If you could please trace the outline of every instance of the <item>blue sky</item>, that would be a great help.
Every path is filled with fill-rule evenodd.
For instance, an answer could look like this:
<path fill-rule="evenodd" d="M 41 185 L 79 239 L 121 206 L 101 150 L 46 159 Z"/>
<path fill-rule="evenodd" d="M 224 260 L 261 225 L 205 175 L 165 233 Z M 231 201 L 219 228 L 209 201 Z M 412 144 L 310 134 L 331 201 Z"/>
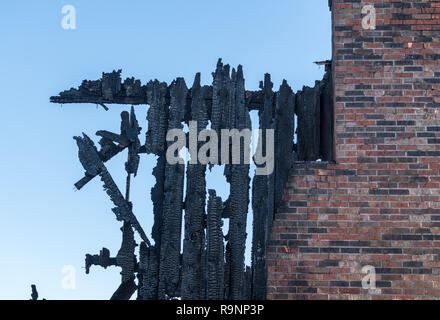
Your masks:
<path fill-rule="evenodd" d="M 123 78 L 134 76 L 144 82 L 155 78 L 168 82 L 182 75 L 191 86 L 195 72 L 201 72 L 203 84 L 210 84 L 218 57 L 232 66 L 243 65 L 247 90 L 256 90 L 265 73 L 271 73 L 276 90 L 285 78 L 295 91 L 322 78 L 323 70 L 312 62 L 331 58 L 330 14 L 326 0 L 288 0 L 266 1 L 261 0 L 221 1 L 191 0 L 161 0 L 106 1 L 102 0 L 3 1 L 0 5 L 0 61 L 2 73 L 0 80 L 2 121 L 0 127 L 0 215 L 2 228 L 0 234 L 0 299 L 30 299 L 30 285 L 36 283 L 40 296 L 49 299 L 108 299 L 120 283 L 119 268 L 93 268 L 88 276 L 83 269 L 85 253 L 97 253 L 105 245 L 115 256 L 121 241 L 120 225 L 110 210 L 112 206 L 98 178 L 76 193 L 72 184 L 82 177 L 83 170 L 77 158 L 77 148 L 72 136 L 86 132 L 97 141 L 93 133 L 101 129 L 119 132 L 119 113 L 130 106 L 110 106 L 109 112 L 90 104 L 61 106 L 49 103 L 49 97 L 71 87 L 76 87 L 84 79 L 98 79 L 103 71 L 123 68 Z M 149 189 L 155 184 L 151 171 L 155 163 L 154 156 L 142 156 L 138 177 L 132 182 L 132 197 L 134 212 L 149 235 L 152 224 L 152 208 Z M 224 200 L 228 196 L 228 186 L 219 168 L 208 176 L 208 187 L 217 189 Z M 76 8 L 77 30 L 63 30 L 61 7 L 69 4 Z M 124 186 L 124 154 L 107 165 L 122 190 Z M 62 267 L 72 265 L 76 271 L 76 289 L 67 290 L 62 288 Z M 137 107 L 137 116 L 141 126 L 146 129 L 146 107 Z"/>

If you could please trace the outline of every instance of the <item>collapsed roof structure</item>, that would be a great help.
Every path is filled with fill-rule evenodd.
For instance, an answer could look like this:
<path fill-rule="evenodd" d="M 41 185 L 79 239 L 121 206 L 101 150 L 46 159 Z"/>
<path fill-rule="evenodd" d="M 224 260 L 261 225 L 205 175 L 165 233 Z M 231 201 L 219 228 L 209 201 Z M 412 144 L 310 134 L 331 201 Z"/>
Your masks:
<path fill-rule="evenodd" d="M 114 133 L 102 130 L 95 134 L 100 137 L 99 150 L 86 134 L 75 138 L 79 149 L 79 159 L 85 170 L 84 177 L 74 184 L 79 190 L 96 177 L 100 177 L 106 191 L 114 205 L 113 211 L 118 221 L 122 222 L 122 245 L 116 257 L 111 257 L 108 249 L 103 248 L 99 255 L 86 254 L 86 273 L 92 265 L 121 267 L 122 281 L 111 299 L 130 299 L 137 290 L 137 299 L 204 299 L 221 300 L 266 299 L 266 248 L 269 240 L 275 210 L 281 201 L 289 170 L 294 160 L 309 161 L 331 161 L 333 156 L 333 107 L 331 74 L 328 69 L 322 81 L 317 81 L 314 88 L 305 87 L 295 94 L 285 80 L 275 93 L 270 75 L 266 74 L 259 91 L 246 91 L 242 67 L 232 70 L 219 59 L 211 86 L 201 86 L 200 74 L 196 74 L 192 87 L 188 88 L 183 78 L 178 78 L 170 84 L 155 80 L 143 85 L 132 77 L 121 82 L 121 70 L 102 74 L 102 78 L 94 81 L 84 80 L 78 88 L 65 91 L 49 100 L 54 103 L 91 103 L 100 105 L 107 110 L 109 104 L 132 105 L 131 110 L 122 112 L 120 133 Z M 171 143 L 165 139 L 170 129 L 180 129 L 191 121 L 197 121 L 197 134 L 208 127 L 219 134 L 222 129 L 251 129 L 250 110 L 258 110 L 259 124 L 262 134 L 258 147 L 265 152 L 267 146 L 265 136 L 269 128 L 274 130 L 274 171 L 267 175 L 255 175 L 252 182 L 249 176 L 250 164 L 226 164 L 224 173 L 230 186 L 229 199 L 221 199 L 214 190 L 206 190 L 206 165 L 199 162 L 195 164 L 170 163 L 166 161 L 166 151 Z M 151 191 L 154 219 L 151 242 L 135 216 L 130 198 L 130 177 L 136 176 L 142 153 L 158 155 L 153 174 L 157 181 Z M 104 164 L 125 149 L 128 153 L 125 169 L 127 174 L 125 195 L 121 192 Z M 252 234 L 251 267 L 245 267 L 246 225 L 251 185 L 253 222 Z M 135 114 L 135 106 L 149 105 L 145 143 L 141 144 L 139 137 L 142 131 Z M 137 257 L 134 230 L 142 239 Z M 224 219 L 229 219 L 229 232 L 224 236 L 222 228 Z M 297 142 L 293 141 L 296 121 Z M 186 172 L 186 194 L 184 194 L 185 168 Z M 245 158 L 241 148 L 240 159 Z M 200 149 L 202 145 L 198 143 L 196 149 Z M 226 145 L 232 147 L 230 140 Z"/>

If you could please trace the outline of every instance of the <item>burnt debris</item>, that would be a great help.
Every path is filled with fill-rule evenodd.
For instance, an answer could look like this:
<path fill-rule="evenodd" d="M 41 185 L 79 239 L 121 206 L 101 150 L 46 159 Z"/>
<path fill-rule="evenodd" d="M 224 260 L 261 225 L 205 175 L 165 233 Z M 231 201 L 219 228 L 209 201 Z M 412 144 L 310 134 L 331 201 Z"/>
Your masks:
<path fill-rule="evenodd" d="M 38 295 L 39 297 L 38 292 L 36 286 L 37 285 L 32 284 L 31 287 L 31 300 L 38 300 Z"/>
<path fill-rule="evenodd" d="M 265 75 L 259 91 L 246 91 L 242 67 L 232 70 L 219 59 L 211 86 L 201 86 L 200 74 L 196 74 L 192 87 L 188 88 L 183 78 L 178 78 L 170 84 L 154 80 L 142 86 L 141 81 L 129 78 L 122 82 L 120 70 L 102 74 L 102 78 L 94 81 L 84 80 L 78 88 L 65 91 L 49 99 L 55 103 L 92 103 L 101 105 L 120 104 L 132 105 L 130 112 L 121 112 L 121 133 L 114 133 L 102 130 L 95 134 L 100 137 L 99 150 L 86 134 L 75 138 L 79 149 L 79 159 L 85 170 L 84 177 L 74 184 L 79 190 L 95 177 L 100 176 L 104 189 L 115 206 L 112 210 L 122 225 L 122 245 L 116 256 L 112 258 L 108 249 L 103 248 L 99 255 L 86 254 L 86 274 L 94 264 L 105 268 L 112 266 L 121 268 L 121 284 L 110 299 L 130 299 L 137 290 L 137 300 L 173 299 L 198 300 L 204 299 L 221 300 L 266 299 L 266 249 L 270 236 L 275 210 L 281 204 L 283 191 L 293 161 L 331 161 L 333 154 L 333 104 L 330 67 L 322 81 L 317 81 L 313 88 L 305 87 L 295 94 L 286 81 L 275 92 L 269 74 Z M 246 146 L 250 144 L 243 135 L 238 137 L 240 148 L 238 163 L 232 158 L 235 135 L 221 136 L 221 129 L 237 129 L 239 133 L 251 129 L 250 110 L 258 110 L 260 135 L 257 147 L 263 156 L 267 156 L 269 129 L 273 130 L 274 153 L 272 170 L 266 174 L 256 174 L 252 181 L 252 210 L 253 214 L 251 266 L 245 266 L 246 223 L 250 198 L 250 163 L 246 161 Z M 151 234 L 154 243 L 151 243 L 133 212 L 133 206 L 129 199 L 131 175 L 136 176 L 142 154 L 157 155 L 157 163 L 152 173 L 157 182 L 150 192 L 153 206 L 154 223 Z M 209 164 L 200 162 L 198 155 L 204 144 L 199 141 L 189 147 L 191 162 L 169 163 L 166 159 L 167 150 L 175 141 L 167 141 L 167 133 L 173 129 L 183 129 L 184 123 L 191 129 L 186 135 L 187 140 L 208 128 L 217 134 L 219 142 L 218 155 L 210 149 L 209 158 L 219 160 Z M 206 171 L 221 160 L 225 151 L 230 160 L 223 171 L 230 188 L 229 198 L 224 201 L 213 190 L 206 191 Z M 125 197 L 121 192 L 104 164 L 127 149 L 125 168 L 127 175 Z M 135 105 L 149 105 L 144 145 L 138 138 L 142 131 L 135 116 Z M 223 222 L 229 218 L 228 234 L 223 234 Z M 139 234 L 141 241 L 139 245 L 135 242 L 134 232 Z M 257 169 L 263 169 L 261 163 L 254 158 Z M 184 194 L 184 175 L 186 174 L 186 190 Z M 297 133 L 297 143 L 294 138 L 295 129 Z"/>

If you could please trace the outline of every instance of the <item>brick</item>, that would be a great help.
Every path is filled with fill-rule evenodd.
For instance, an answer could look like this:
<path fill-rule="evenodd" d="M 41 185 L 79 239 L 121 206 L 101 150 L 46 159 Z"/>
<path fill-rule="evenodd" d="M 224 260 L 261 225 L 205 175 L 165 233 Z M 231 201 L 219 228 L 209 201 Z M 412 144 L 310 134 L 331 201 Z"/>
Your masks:
<path fill-rule="evenodd" d="M 378 21 L 376 30 L 362 30 L 361 0 L 333 0 L 333 71 L 335 103 L 335 163 L 310 163 L 294 164 L 285 196 L 289 201 L 277 210 L 269 253 L 276 253 L 268 258 L 270 286 L 268 298 L 313 300 L 370 299 L 374 300 L 395 299 L 440 299 L 440 65 L 440 0 L 416 0 L 412 1 L 380 0 L 370 1 L 376 6 Z M 375 266 L 377 278 L 375 291 L 362 290 L 362 280 L 365 275 L 361 268 L 367 265 Z"/>

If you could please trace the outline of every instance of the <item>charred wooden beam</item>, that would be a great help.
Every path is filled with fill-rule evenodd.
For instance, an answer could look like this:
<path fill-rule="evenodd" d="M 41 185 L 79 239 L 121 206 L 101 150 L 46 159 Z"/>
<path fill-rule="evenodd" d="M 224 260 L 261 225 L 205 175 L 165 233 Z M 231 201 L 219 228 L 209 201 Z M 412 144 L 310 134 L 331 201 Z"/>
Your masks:
<path fill-rule="evenodd" d="M 129 300 L 136 290 L 137 286 L 134 281 L 135 277 L 135 272 L 137 268 L 137 260 L 134 252 L 137 245 L 134 240 L 134 233 L 129 222 L 124 222 L 123 226 L 121 229 L 123 236 L 121 247 L 116 257 L 112 258 L 108 249 L 104 248 L 101 250 L 99 255 L 93 255 L 87 254 L 85 264 L 86 270 L 86 274 L 88 274 L 92 265 L 98 265 L 106 269 L 108 266 L 117 266 L 121 267 L 121 284 L 112 296 L 110 300 Z"/>
<path fill-rule="evenodd" d="M 105 162 L 106 162 L 125 149 L 125 146 L 118 145 L 114 144 L 111 140 L 104 138 L 103 138 L 98 142 L 101 146 L 101 150 L 99 152 L 100 157 L 104 163 Z M 75 188 L 78 190 L 82 189 L 85 185 L 96 177 L 96 175 L 90 176 L 92 175 L 86 175 L 74 184 Z"/>
<path fill-rule="evenodd" d="M 123 226 L 121 229 L 123 236 L 121 247 L 116 257 L 117 265 L 122 268 L 121 274 L 122 278 L 122 283 L 133 279 L 137 262 L 135 254 L 135 249 L 137 245 L 134 239 L 134 233 L 131 226 L 129 222 L 124 222 Z"/>
<path fill-rule="evenodd" d="M 118 221 L 122 221 L 129 222 L 134 229 L 139 233 L 143 241 L 150 244 L 149 240 L 141 226 L 132 211 L 132 206 L 131 202 L 127 201 L 122 194 L 102 161 L 99 156 L 99 154 L 92 140 L 87 135 L 83 133 L 83 137 L 73 137 L 77 142 L 79 150 L 78 156 L 88 176 L 95 176 L 99 174 L 104 185 L 104 189 L 109 196 L 111 200 L 116 206 L 112 210 L 115 214 Z"/>
<path fill-rule="evenodd" d="M 96 134 L 102 138 L 99 142 L 101 148 L 98 153 L 101 160 L 105 163 L 126 148 L 129 150 L 129 160 L 126 164 L 126 169 L 129 174 L 133 173 L 136 175 L 139 162 L 140 144 L 138 136 L 141 130 L 136 119 L 133 106 L 130 113 L 125 111 L 121 113 L 121 125 L 120 134 L 113 133 L 105 130 L 96 131 Z M 92 180 L 97 175 L 86 175 L 73 185 L 79 190 Z"/>
<path fill-rule="evenodd" d="M 85 265 L 86 274 L 89 274 L 90 270 L 90 267 L 94 265 L 103 267 L 105 269 L 110 266 L 118 266 L 117 260 L 116 257 L 110 257 L 110 251 L 106 248 L 102 248 L 100 251 L 99 255 L 96 255 L 86 254 Z"/>
<path fill-rule="evenodd" d="M 126 136 L 121 135 L 117 134 L 104 130 L 101 130 L 96 132 L 96 135 L 108 140 L 112 141 L 124 146 L 128 146 L 130 143 L 130 142 Z"/>
<path fill-rule="evenodd" d="M 154 223 L 152 230 L 152 237 L 155 243 L 156 249 L 160 250 L 162 229 L 163 229 L 163 203 L 165 195 L 164 193 L 165 187 L 165 169 L 166 159 L 165 155 L 160 155 L 157 160 L 157 164 L 153 169 L 153 175 L 157 181 L 151 190 L 151 197 L 153 204 Z"/>
<path fill-rule="evenodd" d="M 37 285 L 32 284 L 31 287 L 32 292 L 31 293 L 31 300 L 38 300 L 38 292 L 36 286 Z"/>
<path fill-rule="evenodd" d="M 160 256 L 162 241 L 162 236 L 164 229 L 164 211 L 165 189 L 165 178 L 166 159 L 165 155 L 166 143 L 166 132 L 168 128 L 169 106 L 169 94 L 167 84 L 156 80 L 151 81 L 147 84 L 146 95 L 150 103 L 150 107 L 147 114 L 148 128 L 145 145 L 147 153 L 151 153 L 159 156 L 153 172 L 156 182 L 154 186 L 151 190 L 151 197 L 153 204 L 154 222 L 152 230 L 152 237 L 155 243 L 154 247 L 146 249 L 143 260 L 146 267 L 145 275 L 143 279 L 143 286 L 141 290 L 141 295 L 144 300 L 156 300 L 160 297 L 158 291 L 160 279 L 159 275 L 160 269 Z"/>
<path fill-rule="evenodd" d="M 243 296 L 243 300 L 251 300 L 252 298 L 252 274 L 251 267 L 247 266 L 246 267 L 246 268 L 244 276 L 244 283 Z"/>
<path fill-rule="evenodd" d="M 223 299 L 226 300 L 231 300 L 231 246 L 229 241 L 229 237 L 227 234 L 225 237 L 226 243 L 224 256 L 225 254 L 224 275 L 224 295 Z"/>
<path fill-rule="evenodd" d="M 260 114 L 260 127 L 263 131 L 262 139 L 258 143 L 265 153 L 267 149 L 265 134 L 266 130 L 273 129 L 275 138 L 274 141 L 274 171 L 270 175 L 264 176 L 255 176 L 253 183 L 253 211 L 254 215 L 253 228 L 252 269 L 252 298 L 257 300 L 266 298 L 267 269 L 266 260 L 267 244 L 270 236 L 275 209 L 280 202 L 287 179 L 287 173 L 292 164 L 293 158 L 294 107 L 295 99 L 293 92 L 285 80 L 277 93 L 273 94 L 272 89 L 272 84 L 267 74 L 263 86 L 263 91 L 265 95 L 265 103 L 263 111 Z"/>
<path fill-rule="evenodd" d="M 201 292 L 200 296 L 202 297 L 202 300 L 207 298 L 207 294 L 207 252 L 206 243 L 204 243 L 201 259 L 201 271 L 202 275 L 201 282 L 201 287 L 200 285 Z"/>
<path fill-rule="evenodd" d="M 326 68 L 326 73 L 321 81 L 316 81 L 314 88 L 305 87 L 296 94 L 296 113 L 298 117 L 298 125 L 297 129 L 298 139 L 297 144 L 298 160 L 303 161 L 314 161 L 318 160 L 329 161 L 333 161 L 333 128 L 334 124 L 333 105 L 333 94 L 331 74 L 331 61 L 327 61 Z"/>
<path fill-rule="evenodd" d="M 230 205 L 230 209 L 229 230 L 228 234 L 231 252 L 230 271 L 230 299 L 237 300 L 243 299 L 244 273 L 245 268 L 244 261 L 245 246 L 247 233 L 246 232 L 247 215 L 249 202 L 249 193 L 250 185 L 249 170 L 250 166 L 246 162 L 245 147 L 246 141 L 240 141 L 240 160 L 239 164 L 232 164 L 231 160 L 225 167 L 225 174 L 227 181 L 230 185 L 230 193 L 229 197 Z M 231 76 L 230 83 L 225 92 L 226 94 L 219 97 L 220 105 L 226 113 L 226 117 L 222 116 L 222 128 L 235 129 L 241 132 L 243 130 L 251 130 L 251 124 L 249 112 L 245 103 L 245 82 L 242 67 L 238 66 L 237 73 L 233 68 Z"/>
<path fill-rule="evenodd" d="M 260 91 L 246 91 L 246 105 L 249 111 L 254 110 L 260 110 L 263 108 L 264 104 L 264 99 L 263 101 L 264 96 L 262 92 Z"/>
<path fill-rule="evenodd" d="M 274 116 L 275 126 L 275 150 L 274 173 L 275 177 L 274 186 L 274 196 L 275 208 L 279 207 L 284 190 L 285 185 L 287 181 L 289 171 L 292 165 L 293 159 L 294 136 L 295 126 L 294 121 L 295 99 L 295 95 L 285 79 L 275 96 L 275 112 Z"/>
<path fill-rule="evenodd" d="M 105 110 L 109 110 L 106 104 L 141 105 L 154 104 L 157 96 L 151 95 L 152 86 L 159 84 L 164 85 L 157 80 L 151 81 L 145 85 L 141 85 L 141 81 L 133 78 L 128 78 L 121 83 L 120 70 L 109 73 L 103 73 L 101 79 L 91 81 L 89 80 L 83 80 L 82 84 L 77 89 L 73 88 L 61 92 L 56 96 L 50 97 L 50 102 L 61 104 L 82 104 L 87 103 L 101 105 Z M 262 104 L 260 92 L 246 91 L 246 102 L 249 110 L 258 110 L 262 108 Z M 211 105 L 213 101 L 212 86 L 210 86 L 208 94 L 204 96 L 206 105 Z"/>
<path fill-rule="evenodd" d="M 160 247 L 159 280 L 159 299 L 166 299 L 180 296 L 180 292 L 178 292 L 179 283 L 181 238 L 182 216 L 183 191 L 184 173 L 185 165 L 179 163 L 175 164 L 171 164 L 167 161 L 165 165 L 165 176 L 163 210 L 163 216 Z M 184 129 L 182 124 L 185 114 L 185 107 L 188 90 L 183 78 L 179 78 L 170 85 L 170 97 L 171 95 L 168 123 L 168 130 L 175 129 Z M 169 147 L 175 142 L 168 142 Z"/>
<path fill-rule="evenodd" d="M 298 157 L 299 161 L 317 161 L 320 157 L 320 99 L 321 83 L 317 81 L 313 88 L 307 87 L 303 87 L 303 89 L 296 94 L 296 113 L 298 117 L 297 137 L 298 139 L 297 143 Z"/>
<path fill-rule="evenodd" d="M 136 291 L 138 288 L 135 282 L 134 277 L 126 281 L 122 282 L 110 299 L 111 300 L 129 300 Z"/>
<path fill-rule="evenodd" d="M 136 300 L 144 300 L 144 295 L 145 285 L 144 280 L 146 279 L 148 264 L 148 248 L 144 242 L 140 242 L 139 254 L 138 271 L 137 275 L 138 283 L 138 294 Z"/>
<path fill-rule="evenodd" d="M 147 153 L 158 155 L 164 154 L 167 145 L 165 138 L 168 130 L 169 106 L 169 89 L 166 83 L 155 80 L 148 83 L 146 87 L 146 92 L 150 106 L 147 114 L 148 130 L 146 133 L 146 145 Z"/>
<path fill-rule="evenodd" d="M 230 98 L 231 92 L 231 88 L 230 69 L 229 65 L 223 65 L 221 59 L 219 59 L 215 73 L 213 73 L 213 99 L 211 117 L 211 129 L 220 133 L 220 129 L 229 128 L 229 118 L 231 106 L 231 102 Z"/>
<path fill-rule="evenodd" d="M 252 258 L 252 299 L 266 299 L 266 248 L 271 229 L 274 211 L 275 199 L 275 182 L 274 173 L 266 175 L 255 175 L 253 179 L 252 190 L 253 226 L 253 234 L 251 258 Z M 266 138 L 267 130 L 276 130 L 276 124 L 275 116 L 276 112 L 276 98 L 273 89 L 273 83 L 271 82 L 270 75 L 266 73 L 264 81 L 260 84 L 264 97 L 264 107 L 259 113 L 259 126 L 262 133 L 258 140 L 258 147 L 265 154 L 268 147 L 266 144 Z M 256 163 L 257 167 L 261 166 Z"/>
<path fill-rule="evenodd" d="M 182 299 L 189 300 L 199 300 L 205 298 L 202 288 L 203 277 L 202 268 L 202 257 L 205 246 L 205 215 L 206 193 L 206 182 L 205 178 L 206 170 L 206 165 L 200 164 L 197 157 L 200 143 L 197 143 L 196 150 L 190 150 L 190 158 L 196 160 L 195 164 L 188 164 L 187 169 L 187 184 L 186 188 L 184 237 L 183 244 L 182 285 Z M 196 139 L 200 131 L 204 130 L 208 124 L 208 107 L 203 99 L 206 87 L 200 87 L 200 74 L 197 74 L 194 81 L 190 94 L 192 98 L 191 101 L 190 117 L 193 121 L 197 121 L 196 128 L 192 127 L 193 123 L 190 123 L 190 135 L 195 133 L 197 136 L 189 138 Z"/>
<path fill-rule="evenodd" d="M 320 154 L 323 161 L 334 161 L 334 118 L 333 95 L 333 90 L 332 73 L 329 67 L 321 83 L 320 98 Z"/>
<path fill-rule="evenodd" d="M 215 190 L 209 190 L 208 210 L 207 219 L 207 253 L 206 257 L 207 261 L 206 265 L 207 293 L 206 299 L 211 300 L 222 300 L 224 293 L 224 246 L 222 226 L 223 224 L 221 216 L 222 216 L 223 204 L 221 197 L 217 197 Z"/>
<path fill-rule="evenodd" d="M 146 135 L 145 149 L 147 153 L 158 155 L 157 163 L 153 171 L 156 182 L 154 186 L 151 190 L 151 197 L 153 204 L 154 223 L 152 230 L 152 237 L 155 243 L 154 247 L 147 249 L 144 260 L 147 266 L 143 280 L 143 286 L 141 290 L 141 295 L 144 300 L 156 300 L 160 297 L 158 291 L 160 279 L 159 275 L 160 269 L 160 255 L 162 244 L 162 236 L 165 228 L 164 207 L 166 174 L 165 176 L 166 162 L 165 151 L 167 146 L 166 135 L 168 127 L 170 98 L 169 97 L 169 89 L 166 83 L 155 80 L 148 83 L 145 90 L 147 100 L 151 104 L 147 114 L 148 128 Z"/>
<path fill-rule="evenodd" d="M 142 286 L 140 286 L 140 297 L 144 300 L 157 300 L 158 298 L 159 269 L 159 263 L 157 250 L 156 246 L 148 247 L 143 241 L 140 246 L 140 254 L 139 268 L 142 278 Z"/>
<path fill-rule="evenodd" d="M 140 159 L 139 153 L 140 153 L 141 144 L 139 139 L 139 135 L 142 129 L 139 125 L 135 114 L 134 107 L 132 106 L 129 115 L 128 112 L 123 112 L 123 118 L 121 126 L 121 132 L 123 136 L 127 137 L 129 141 L 128 150 L 128 158 L 125 164 L 125 169 L 128 175 L 132 174 L 136 177 L 139 165 Z"/>
<path fill-rule="evenodd" d="M 125 149 L 127 145 L 125 145 L 115 144 L 112 140 L 105 138 L 101 138 L 99 142 L 100 147 L 99 155 L 103 162 L 106 162 L 113 158 L 116 155 Z"/>
<path fill-rule="evenodd" d="M 147 104 L 145 86 L 142 86 L 140 81 L 133 78 L 128 78 L 121 84 L 120 70 L 109 73 L 103 73 L 102 78 L 94 81 L 84 80 L 77 90 L 73 88 L 62 92 L 57 96 L 51 96 L 50 101 L 54 103 L 90 103 L 102 105 L 105 104 L 128 104 L 132 105 Z"/>

